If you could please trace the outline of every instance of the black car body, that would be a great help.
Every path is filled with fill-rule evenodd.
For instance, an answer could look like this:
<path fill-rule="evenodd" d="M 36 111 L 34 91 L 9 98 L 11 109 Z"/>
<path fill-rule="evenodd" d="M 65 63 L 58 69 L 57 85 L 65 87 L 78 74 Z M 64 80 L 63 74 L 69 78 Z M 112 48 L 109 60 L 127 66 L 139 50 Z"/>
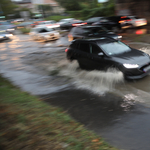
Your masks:
<path fill-rule="evenodd" d="M 88 70 L 95 70 L 93 69 L 100 70 L 106 70 L 109 68 L 116 68 L 121 71 L 126 79 L 139 79 L 144 77 L 149 74 L 150 70 L 150 59 L 149 55 L 139 50 L 138 50 L 131 48 L 125 44 L 120 41 L 111 38 L 103 37 L 104 38 L 90 39 L 84 39 L 74 40 L 68 49 L 66 49 L 67 54 L 67 58 L 70 60 L 74 60 L 75 59 L 78 61 L 80 68 Z"/>
<path fill-rule="evenodd" d="M 92 25 L 93 23 L 101 21 L 101 19 L 104 17 L 95 17 L 91 18 L 88 18 L 90 19 L 86 20 L 87 25 Z"/>
<path fill-rule="evenodd" d="M 112 17 L 107 17 L 103 18 L 99 21 L 95 23 L 91 24 L 94 25 L 99 25 L 103 26 L 109 30 L 111 30 L 115 32 L 119 32 L 123 29 L 124 29 L 128 28 L 132 26 L 130 22 L 131 19 L 129 17 L 125 16 L 110 16 Z"/>
<path fill-rule="evenodd" d="M 110 37 L 115 39 L 119 39 L 118 40 L 122 38 L 122 36 L 114 34 L 113 32 L 109 32 L 106 28 L 99 26 L 80 26 L 72 28 L 68 35 L 68 40 L 71 41 L 75 39 L 85 38 L 89 37 L 93 38 L 94 37 L 105 37 L 103 36 Z"/>
<path fill-rule="evenodd" d="M 60 29 L 65 30 L 70 30 L 74 27 L 85 25 L 86 23 L 81 20 L 72 20 L 69 22 L 65 22 L 67 23 L 60 24 Z"/>

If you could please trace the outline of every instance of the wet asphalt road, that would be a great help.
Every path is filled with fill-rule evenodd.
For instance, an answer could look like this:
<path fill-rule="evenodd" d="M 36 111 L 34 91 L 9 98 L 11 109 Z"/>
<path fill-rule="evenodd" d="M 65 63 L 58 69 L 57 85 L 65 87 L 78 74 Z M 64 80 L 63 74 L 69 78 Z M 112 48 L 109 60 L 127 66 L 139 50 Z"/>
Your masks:
<path fill-rule="evenodd" d="M 68 66 L 68 61 L 66 60 L 64 51 L 68 43 L 67 38 L 62 36 L 61 40 L 45 43 L 36 42 L 31 40 L 28 35 L 21 35 L 19 34 L 14 36 L 12 40 L 8 41 L 4 41 L 0 43 L 0 73 L 5 77 L 9 78 L 12 82 L 23 90 L 35 95 L 39 95 L 45 99 L 46 99 L 46 103 L 61 107 L 75 119 L 84 124 L 87 128 L 92 130 L 104 138 L 111 144 L 119 149 L 130 150 L 150 150 L 150 146 L 149 142 L 150 138 L 150 88 L 150 76 L 138 81 L 128 82 L 123 80 L 120 73 L 113 72 L 113 74 L 109 72 L 90 72 L 83 71 L 78 68 L 76 63 L 71 66 Z M 150 44 L 135 42 L 129 42 L 130 45 L 136 48 L 140 48 L 149 54 Z"/>

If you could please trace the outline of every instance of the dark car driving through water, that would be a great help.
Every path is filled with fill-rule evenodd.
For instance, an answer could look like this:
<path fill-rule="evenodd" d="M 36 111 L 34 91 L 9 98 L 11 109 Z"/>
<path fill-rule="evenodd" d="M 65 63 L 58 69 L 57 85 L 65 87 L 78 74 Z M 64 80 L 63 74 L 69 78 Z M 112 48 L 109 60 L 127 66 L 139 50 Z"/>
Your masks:
<path fill-rule="evenodd" d="M 125 78 L 128 79 L 139 79 L 144 77 L 149 74 L 150 70 L 150 56 L 147 54 L 139 50 L 132 48 L 128 46 L 124 43 L 118 40 L 106 37 L 101 37 L 103 38 L 87 39 L 79 39 L 72 41 L 72 42 L 69 48 L 64 51 L 67 53 L 67 58 L 70 60 L 77 60 L 81 69 L 92 70 L 105 70 L 105 71 L 109 68 L 114 68 L 122 72 Z"/>

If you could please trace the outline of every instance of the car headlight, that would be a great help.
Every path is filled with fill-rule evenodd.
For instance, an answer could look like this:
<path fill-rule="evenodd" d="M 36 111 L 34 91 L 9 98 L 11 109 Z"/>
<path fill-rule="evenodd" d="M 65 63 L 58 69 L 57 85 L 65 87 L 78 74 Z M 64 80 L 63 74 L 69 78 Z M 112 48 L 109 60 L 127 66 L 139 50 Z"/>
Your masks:
<path fill-rule="evenodd" d="M 121 39 L 122 37 L 123 36 L 118 36 L 118 39 Z"/>
<path fill-rule="evenodd" d="M 13 28 L 11 29 L 7 29 L 7 31 L 14 31 L 16 29 Z"/>
<path fill-rule="evenodd" d="M 46 38 L 47 38 L 51 37 L 48 35 L 43 36 Z"/>
<path fill-rule="evenodd" d="M 124 67 L 129 68 L 138 68 L 140 66 L 137 64 L 123 64 Z"/>
<path fill-rule="evenodd" d="M 10 37 L 14 35 L 12 34 L 7 34 L 6 37 Z"/>

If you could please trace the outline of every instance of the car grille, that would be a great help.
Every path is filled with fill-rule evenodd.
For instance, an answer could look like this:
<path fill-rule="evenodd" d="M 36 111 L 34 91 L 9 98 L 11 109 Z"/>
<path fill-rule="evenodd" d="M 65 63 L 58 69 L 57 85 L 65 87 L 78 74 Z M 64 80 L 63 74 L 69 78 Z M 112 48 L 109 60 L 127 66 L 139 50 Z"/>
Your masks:
<path fill-rule="evenodd" d="M 146 64 L 139 69 L 142 71 L 143 71 L 143 69 L 149 66 L 150 66 L 150 63 L 148 63 Z"/>

